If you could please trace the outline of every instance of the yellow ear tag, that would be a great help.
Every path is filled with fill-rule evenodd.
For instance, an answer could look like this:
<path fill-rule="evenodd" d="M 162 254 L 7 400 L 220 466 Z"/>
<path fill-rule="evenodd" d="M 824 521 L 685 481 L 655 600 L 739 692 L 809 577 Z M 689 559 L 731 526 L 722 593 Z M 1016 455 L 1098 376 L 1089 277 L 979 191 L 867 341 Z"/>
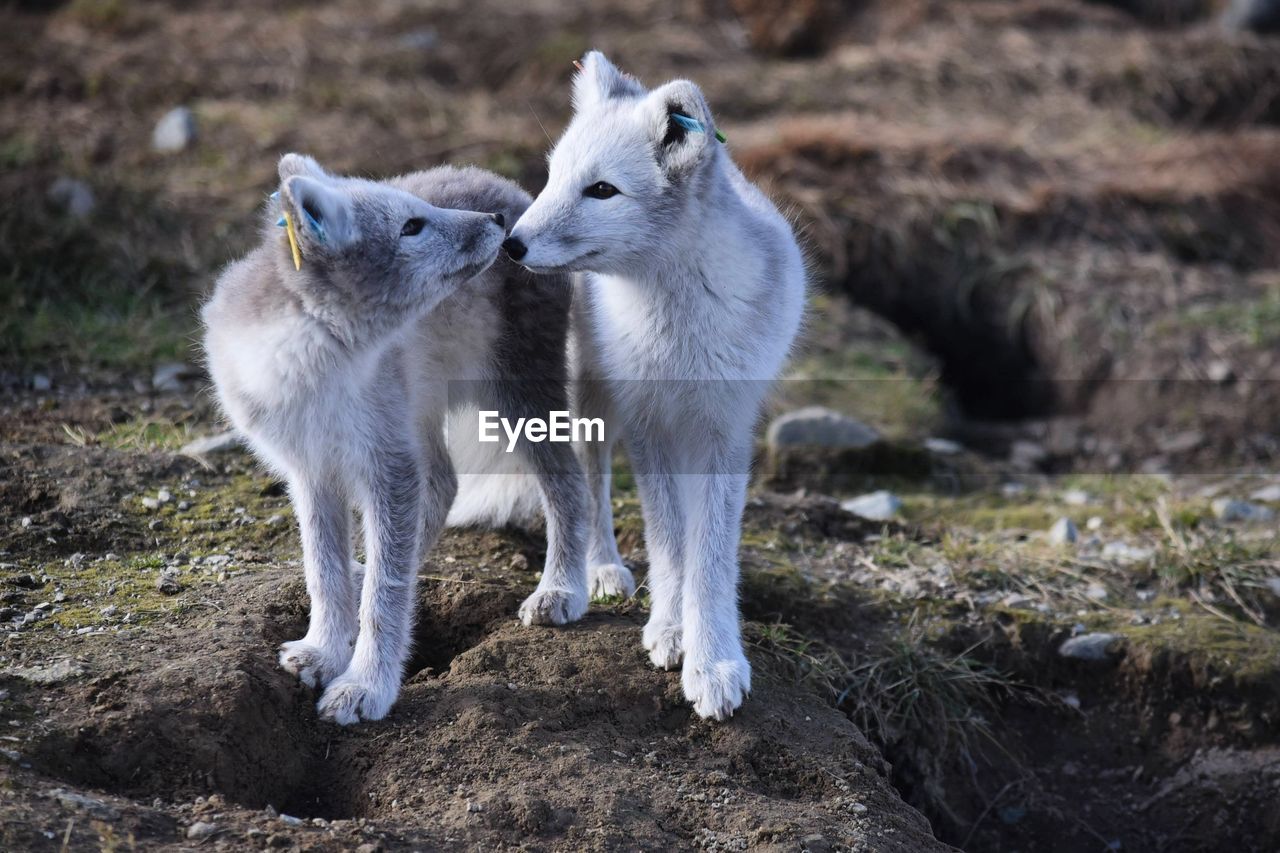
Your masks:
<path fill-rule="evenodd" d="M 283 213 L 286 227 L 286 231 L 292 254 L 296 270 L 300 271 L 301 265 L 301 255 L 293 223 L 289 213 L 287 211 Z"/>

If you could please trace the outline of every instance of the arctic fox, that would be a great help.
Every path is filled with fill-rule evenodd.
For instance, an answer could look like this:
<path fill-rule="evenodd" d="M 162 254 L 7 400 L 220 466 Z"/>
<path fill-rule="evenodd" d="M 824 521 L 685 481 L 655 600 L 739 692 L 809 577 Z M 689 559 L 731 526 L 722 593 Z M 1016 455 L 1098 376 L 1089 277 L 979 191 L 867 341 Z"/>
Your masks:
<path fill-rule="evenodd" d="M 446 416 L 468 406 L 514 417 L 535 417 L 566 408 L 566 340 L 571 289 L 564 277 L 532 276 L 504 259 L 495 263 L 506 229 L 529 205 L 529 196 L 510 182 L 477 169 L 440 168 L 381 182 L 331 176 L 309 157 L 290 154 L 280 160 L 278 202 L 266 205 L 262 245 L 224 270 L 203 313 L 206 353 L 221 405 L 261 459 L 287 481 L 300 528 L 311 613 L 307 635 L 280 648 L 280 664 L 310 685 L 323 687 L 319 714 L 343 724 L 383 718 L 396 699 L 410 646 L 415 583 L 421 551 L 435 543 L 455 496 L 457 479 L 446 436 Z M 525 623 L 562 623 L 580 618 L 586 608 L 586 482 L 570 444 L 521 442 L 519 455 L 537 478 L 547 519 L 547 561 L 541 582 L 519 610 Z M 360 509 L 367 566 L 354 562 L 351 507 Z M 278 215 L 286 230 L 272 226 Z"/>
<path fill-rule="evenodd" d="M 538 274 L 585 272 L 575 286 L 573 344 L 579 413 L 604 415 L 608 426 L 617 420 L 638 482 L 645 523 L 652 611 L 642 637 L 654 665 L 670 669 L 682 664 L 683 693 L 700 716 L 724 720 L 739 707 L 750 688 L 750 668 L 741 643 L 737 600 L 738 546 L 755 427 L 769 383 L 780 371 L 799 327 L 805 302 L 806 274 L 802 255 L 788 223 L 763 194 L 743 177 L 720 141 L 706 100 L 697 85 L 681 79 L 649 92 L 595 51 L 583 59 L 573 86 L 574 117 L 550 156 L 548 185 L 515 225 L 504 245 L 509 256 Z M 585 448 L 592 511 L 588 560 L 596 592 L 631 592 L 635 583 L 617 555 L 610 508 L 610 453 L 608 440 Z"/>

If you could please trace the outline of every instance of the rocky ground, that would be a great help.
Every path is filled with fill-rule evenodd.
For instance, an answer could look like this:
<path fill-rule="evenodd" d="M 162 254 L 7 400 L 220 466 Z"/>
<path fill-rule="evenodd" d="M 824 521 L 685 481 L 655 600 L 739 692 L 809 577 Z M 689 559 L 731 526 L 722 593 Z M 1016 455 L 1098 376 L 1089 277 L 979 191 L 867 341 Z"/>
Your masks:
<path fill-rule="evenodd" d="M 324 5 L 75 0 L 0 7 L 0 708 L 0 845 L 6 849 L 588 847 L 964 850 L 1273 850 L 1280 846 L 1280 559 L 1276 541 L 1280 221 L 1280 54 L 1275 37 L 1221 26 L 1222 3 L 1019 0 L 761 3 L 341 2 Z M 810 250 L 817 285 L 808 332 L 771 414 L 819 403 L 864 422 L 825 424 L 843 438 L 822 449 L 763 443 L 742 546 L 744 611 L 758 682 L 749 706 L 727 727 L 698 723 L 680 701 L 676 677 L 647 669 L 637 639 L 647 600 L 599 603 L 579 627 L 523 630 L 512 615 L 543 561 L 537 533 L 456 531 L 422 568 L 418 650 L 402 701 L 388 721 L 347 731 L 316 723 L 312 695 L 274 668 L 273 649 L 305 620 L 296 534 L 285 495 L 235 447 L 197 460 L 177 451 L 220 430 L 192 346 L 195 306 L 219 265 L 245 249 L 280 152 L 306 150 L 336 170 L 381 175 L 445 161 L 477 163 L 539 188 L 544 151 L 567 121 L 569 62 L 594 45 L 649 82 L 684 74 L 704 84 L 737 160 L 791 210 Z M 644 574 L 639 511 L 622 467 L 616 514 L 624 555 Z"/>

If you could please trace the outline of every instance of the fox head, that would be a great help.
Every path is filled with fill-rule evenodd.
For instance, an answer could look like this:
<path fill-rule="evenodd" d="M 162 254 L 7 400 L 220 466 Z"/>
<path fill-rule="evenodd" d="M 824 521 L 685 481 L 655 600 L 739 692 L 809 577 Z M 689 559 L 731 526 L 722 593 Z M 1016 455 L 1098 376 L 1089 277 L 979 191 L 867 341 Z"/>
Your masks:
<path fill-rule="evenodd" d="M 269 205 L 270 232 L 267 239 L 279 242 L 278 263 L 284 267 L 283 280 L 312 312 L 353 331 L 399 325 L 428 311 L 459 286 L 486 270 L 494 261 L 506 232 L 501 214 L 441 209 L 416 196 L 382 182 L 330 175 L 310 157 L 287 153 L 279 163 L 278 209 Z M 297 269 L 284 230 L 273 227 L 286 213 L 291 221 L 301 262 Z"/>
<path fill-rule="evenodd" d="M 537 272 L 588 270 L 615 274 L 653 263 L 655 257 L 673 251 L 698 198 L 708 186 L 719 152 L 712 115 L 701 90 L 692 82 L 678 79 L 649 92 L 639 81 L 621 72 L 596 50 L 586 55 L 573 82 L 574 117 L 549 156 L 549 183 L 516 224 L 505 246 L 513 259 Z"/>

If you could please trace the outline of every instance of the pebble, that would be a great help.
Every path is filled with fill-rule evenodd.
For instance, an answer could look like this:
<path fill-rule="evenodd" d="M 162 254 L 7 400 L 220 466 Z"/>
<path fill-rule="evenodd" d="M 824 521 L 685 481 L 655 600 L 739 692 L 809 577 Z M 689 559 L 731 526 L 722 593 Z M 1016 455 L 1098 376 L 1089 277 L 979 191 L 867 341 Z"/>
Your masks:
<path fill-rule="evenodd" d="M 195 116 L 189 108 L 181 106 L 168 111 L 156 124 L 153 132 L 152 147 L 158 152 L 174 152 L 186 149 L 196 140 L 196 127 Z"/>
<path fill-rule="evenodd" d="M 279 816 L 279 820 L 283 823 L 289 826 L 303 826 L 307 822 L 302 818 L 282 813 Z"/>
<path fill-rule="evenodd" d="M 156 589 L 163 594 L 172 595 L 179 593 L 181 590 L 181 585 L 176 570 L 172 569 L 165 569 L 158 575 L 156 583 Z"/>
<path fill-rule="evenodd" d="M 1062 517 L 1053 524 L 1048 533 L 1048 539 L 1051 544 L 1058 545 L 1072 544 L 1078 541 L 1079 533 L 1077 526 L 1070 518 Z"/>
<path fill-rule="evenodd" d="M 1280 502 L 1280 484 L 1272 484 L 1254 491 L 1250 496 L 1251 500 L 1267 503 Z"/>
<path fill-rule="evenodd" d="M 19 523 L 22 528 L 28 528 L 32 526 L 33 521 L 30 516 L 24 516 Z"/>
<path fill-rule="evenodd" d="M 1086 528 L 1091 531 L 1096 531 L 1101 529 L 1104 522 L 1102 517 L 1098 516 L 1091 516 L 1086 522 Z"/>
<path fill-rule="evenodd" d="M 838 412 L 819 406 L 810 406 L 786 413 L 774 419 L 767 428 L 766 439 L 770 449 L 797 446 L 812 446 L 834 448 L 864 448 L 880 440 L 880 434 L 868 425 Z"/>
<path fill-rule="evenodd" d="M 141 497 L 141 502 L 144 507 L 148 509 L 154 510 L 159 508 L 160 502 L 157 498 L 149 496 Z"/>
<path fill-rule="evenodd" d="M 930 437 L 925 439 L 924 444 L 925 448 L 931 452 L 940 455 L 954 455 L 963 451 L 963 446 L 956 442 L 945 438 Z"/>
<path fill-rule="evenodd" d="M 1133 546 L 1123 542 L 1116 541 L 1107 543 L 1103 547 L 1101 556 L 1106 559 L 1112 559 L 1121 563 L 1131 563 L 1145 561 L 1154 556 L 1154 549 L 1145 547 Z"/>
<path fill-rule="evenodd" d="M 1109 633 L 1088 633 L 1072 637 L 1063 642 L 1058 650 L 1058 654 L 1065 658 L 1089 661 L 1104 661 L 1108 659 L 1113 644 L 1121 638 L 1117 635 Z"/>
<path fill-rule="evenodd" d="M 193 840 L 202 840 L 210 837 L 218 832 L 218 825 L 211 823 L 202 821 L 198 821 L 189 826 L 186 833 L 187 838 Z"/>
<path fill-rule="evenodd" d="M 1092 500 L 1092 496 L 1088 492 L 1078 489 L 1071 489 L 1062 493 L 1061 498 L 1065 504 L 1073 506 L 1081 506 L 1089 504 Z"/>
<path fill-rule="evenodd" d="M 274 514 L 266 519 L 265 523 L 269 526 L 274 526 L 283 522 L 284 518 L 283 516 L 278 514 Z"/>
<path fill-rule="evenodd" d="M 190 509 L 192 505 L 189 501 L 183 500 L 176 505 L 176 509 L 179 511 L 186 511 Z"/>
<path fill-rule="evenodd" d="M 1268 507 L 1260 504 L 1228 498 L 1220 498 L 1212 502 L 1211 507 L 1215 517 L 1224 522 L 1269 522 L 1275 518 L 1275 511 Z"/>
<path fill-rule="evenodd" d="M 894 494 L 886 490 L 881 490 L 843 501 L 840 505 L 842 509 L 869 520 L 890 520 L 898 514 L 902 506 L 901 500 Z"/>
<path fill-rule="evenodd" d="M 32 390 L 39 392 L 47 392 L 51 390 L 52 386 L 52 381 L 47 375 L 41 374 L 36 374 L 32 376 L 31 383 Z"/>
<path fill-rule="evenodd" d="M 91 215 L 96 206 L 96 199 L 92 190 L 85 182 L 64 176 L 57 179 L 49 186 L 48 196 L 51 201 L 74 219 L 83 219 Z"/>
<path fill-rule="evenodd" d="M 176 393 L 186 390 L 186 380 L 194 375 L 194 370 L 187 364 L 180 362 L 166 362 L 156 366 L 152 378 L 152 388 L 159 392 Z"/>
<path fill-rule="evenodd" d="M 172 501 L 172 493 L 167 489 L 160 489 L 157 495 L 157 498 L 160 503 L 168 503 Z"/>

